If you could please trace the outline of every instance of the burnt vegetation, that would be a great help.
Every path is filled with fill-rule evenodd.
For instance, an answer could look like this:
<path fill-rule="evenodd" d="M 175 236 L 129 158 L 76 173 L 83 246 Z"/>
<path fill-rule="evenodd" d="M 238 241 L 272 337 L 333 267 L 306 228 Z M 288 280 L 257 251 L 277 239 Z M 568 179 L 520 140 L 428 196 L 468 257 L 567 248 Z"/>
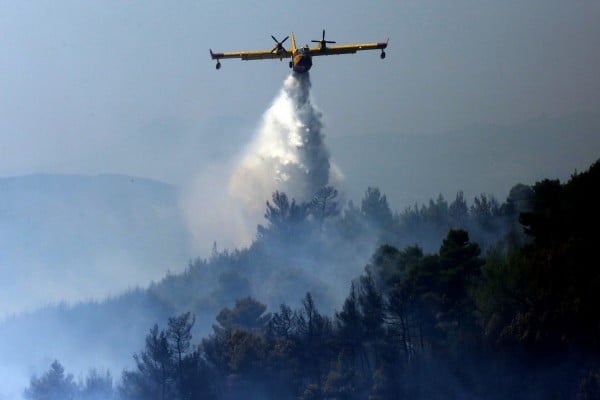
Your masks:
<path fill-rule="evenodd" d="M 114 381 L 109 372 L 92 371 L 77 383 L 57 360 L 44 375 L 32 378 L 24 396 L 29 399 L 277 399 L 561 399 L 600 399 L 600 271 L 596 263 L 600 207 L 600 162 L 596 162 L 587 172 L 575 173 L 567 183 L 545 179 L 532 186 L 516 185 L 503 203 L 483 194 L 468 204 L 461 191 L 449 202 L 441 196 L 424 205 L 416 205 L 399 212 L 392 212 L 385 197 L 378 188 L 369 188 L 360 204 L 339 205 L 335 188 L 322 188 L 311 202 L 299 203 L 278 191 L 266 205 L 266 224 L 258 227 L 256 240 L 247 249 L 219 252 L 216 246 L 210 259 L 193 261 L 184 275 L 170 275 L 146 291 L 161 308 L 163 328 L 156 324 L 147 331 L 144 346 L 134 356 L 135 365 Z M 317 278 L 325 272 L 338 274 L 346 288 L 345 299 L 337 305 Z M 361 273 L 350 276 L 344 269 L 366 249 L 373 254 Z M 202 315 L 217 315 L 211 330 L 194 339 Z"/>

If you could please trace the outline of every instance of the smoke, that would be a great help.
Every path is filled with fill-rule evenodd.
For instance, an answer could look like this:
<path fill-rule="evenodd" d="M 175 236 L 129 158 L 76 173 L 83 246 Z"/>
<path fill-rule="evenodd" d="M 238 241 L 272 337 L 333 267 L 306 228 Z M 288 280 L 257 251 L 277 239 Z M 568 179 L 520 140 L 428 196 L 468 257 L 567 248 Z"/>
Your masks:
<path fill-rule="evenodd" d="M 225 247 L 247 245 L 254 237 L 257 224 L 262 223 L 265 210 L 265 203 L 275 191 L 282 191 L 297 201 L 309 201 L 321 187 L 328 185 L 338 186 L 343 181 L 343 175 L 337 166 L 331 162 L 329 152 L 324 142 L 322 114 L 314 105 L 310 93 L 311 85 L 309 73 L 299 74 L 292 72 L 285 80 L 282 89 L 264 115 L 254 138 L 235 161 L 210 168 L 210 172 L 201 174 L 184 200 L 184 204 L 197 249 L 205 252 L 216 242 Z M 229 181 L 223 189 L 223 181 Z"/>

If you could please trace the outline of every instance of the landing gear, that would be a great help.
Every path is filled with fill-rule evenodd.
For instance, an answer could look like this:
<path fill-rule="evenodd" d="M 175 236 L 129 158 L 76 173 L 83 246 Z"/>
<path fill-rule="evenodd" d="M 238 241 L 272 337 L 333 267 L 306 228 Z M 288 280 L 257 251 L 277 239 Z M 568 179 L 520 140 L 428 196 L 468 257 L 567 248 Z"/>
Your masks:
<path fill-rule="evenodd" d="M 380 53 L 380 58 L 383 59 L 385 59 L 386 55 L 385 51 L 382 50 L 381 55 Z"/>
<path fill-rule="evenodd" d="M 293 68 L 293 63 L 291 60 L 289 63 L 289 68 Z"/>
<path fill-rule="evenodd" d="M 216 65 L 217 66 L 215 66 L 218 71 L 221 67 L 221 64 L 218 60 Z"/>

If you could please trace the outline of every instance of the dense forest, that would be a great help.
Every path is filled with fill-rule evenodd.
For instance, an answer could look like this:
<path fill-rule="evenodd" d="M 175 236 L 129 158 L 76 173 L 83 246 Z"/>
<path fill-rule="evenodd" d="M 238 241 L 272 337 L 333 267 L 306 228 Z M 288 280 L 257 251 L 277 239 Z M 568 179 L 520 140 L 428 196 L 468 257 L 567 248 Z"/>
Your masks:
<path fill-rule="evenodd" d="M 175 313 L 148 328 L 144 346 L 134 355 L 135 366 L 114 379 L 110 372 L 92 369 L 84 380 L 75 381 L 58 359 L 40 376 L 33 376 L 24 394 L 27 399 L 158 399 L 481 399 L 600 399 L 600 271 L 595 264 L 600 218 L 600 160 L 586 172 L 575 173 L 567 183 L 547 179 L 530 186 L 516 185 L 502 204 L 490 196 L 480 195 L 469 205 L 461 192 L 449 203 L 443 197 L 393 213 L 385 196 L 377 188 L 369 188 L 360 204 L 339 205 L 336 188 L 324 187 L 310 202 L 299 203 L 277 191 L 266 205 L 265 224 L 258 227 L 255 241 L 246 250 L 214 251 L 210 259 L 193 261 L 183 275 L 170 275 L 148 290 L 164 304 L 175 304 L 188 311 Z M 310 281 L 312 275 L 339 281 L 346 288 L 342 303 L 336 304 L 329 287 Z M 211 331 L 196 339 L 198 316 L 219 306 Z M 373 255 L 358 275 L 350 265 L 366 251 Z M 296 299 L 274 305 L 277 299 Z"/>

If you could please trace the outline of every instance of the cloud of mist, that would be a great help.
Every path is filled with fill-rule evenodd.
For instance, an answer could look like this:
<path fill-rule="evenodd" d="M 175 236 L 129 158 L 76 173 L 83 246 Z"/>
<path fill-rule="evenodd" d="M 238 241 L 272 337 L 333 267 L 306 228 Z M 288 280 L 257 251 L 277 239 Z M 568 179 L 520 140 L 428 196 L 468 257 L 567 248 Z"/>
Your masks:
<path fill-rule="evenodd" d="M 309 201 L 317 190 L 327 185 L 339 186 L 344 178 L 340 170 L 330 159 L 330 154 L 324 141 L 322 114 L 313 103 L 310 93 L 311 84 L 309 74 L 299 74 L 292 72 L 285 80 L 280 92 L 263 116 L 262 121 L 253 139 L 244 149 L 236 160 L 211 166 L 203 171 L 189 187 L 182 202 L 197 249 L 205 254 L 216 241 L 220 248 L 248 245 L 254 237 L 257 224 L 262 223 L 266 202 L 275 191 L 281 191 L 297 201 Z"/>
<path fill-rule="evenodd" d="M 237 203 L 227 192 L 226 184 L 233 166 L 228 162 L 213 164 L 201 171 L 184 189 L 180 201 L 180 205 L 183 211 L 184 217 L 191 235 L 191 241 L 195 252 L 202 257 L 208 256 L 215 242 L 219 249 L 243 246 L 250 244 L 254 236 L 255 225 L 253 226 L 245 219 Z"/>

